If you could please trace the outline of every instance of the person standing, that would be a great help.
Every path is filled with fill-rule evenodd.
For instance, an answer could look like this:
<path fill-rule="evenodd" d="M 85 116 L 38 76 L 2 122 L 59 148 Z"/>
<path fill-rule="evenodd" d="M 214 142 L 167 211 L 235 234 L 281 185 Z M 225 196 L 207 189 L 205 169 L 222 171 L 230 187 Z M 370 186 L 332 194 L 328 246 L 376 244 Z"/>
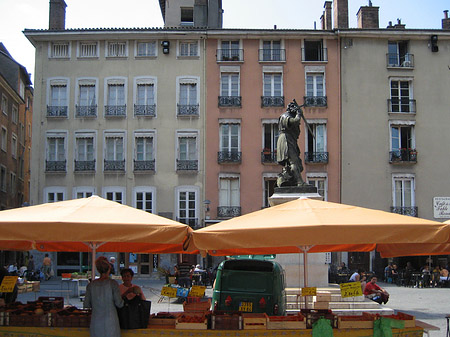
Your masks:
<path fill-rule="evenodd" d="M 129 268 L 121 269 L 121 273 L 123 284 L 120 284 L 119 287 L 121 294 L 122 298 L 126 299 L 131 300 L 137 296 L 141 296 L 139 297 L 143 300 L 147 300 L 146 299 L 141 288 L 137 285 L 132 285 L 132 281 L 134 274 L 133 270 Z"/>
<path fill-rule="evenodd" d="M 48 254 L 46 253 L 44 258 L 43 261 L 42 266 L 42 270 L 44 274 L 45 280 L 46 280 L 50 279 L 51 275 L 50 276 L 51 271 L 51 267 L 52 263 L 50 258 Z"/>
<path fill-rule="evenodd" d="M 109 261 L 111 266 L 111 270 L 110 274 L 113 275 L 115 275 L 115 265 L 116 261 L 115 257 L 111 256 L 113 257 L 110 257 Z"/>
<path fill-rule="evenodd" d="M 117 309 L 123 307 L 124 302 L 121 296 L 118 283 L 114 280 L 110 279 L 110 271 L 111 267 L 106 257 L 100 256 L 95 263 L 97 270 L 100 274 L 101 277 L 91 282 L 87 285 L 84 304 L 84 308 L 92 308 L 92 312 L 90 328 L 90 337 L 120 337 L 121 335 Z"/>

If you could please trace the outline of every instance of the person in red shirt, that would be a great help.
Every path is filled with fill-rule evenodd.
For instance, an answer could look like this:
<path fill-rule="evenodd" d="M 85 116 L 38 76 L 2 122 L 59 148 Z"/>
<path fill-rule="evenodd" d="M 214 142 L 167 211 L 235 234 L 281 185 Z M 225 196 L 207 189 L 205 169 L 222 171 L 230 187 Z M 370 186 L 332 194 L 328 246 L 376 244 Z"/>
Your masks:
<path fill-rule="evenodd" d="M 377 276 L 373 276 L 370 280 L 371 281 L 366 284 L 364 291 L 364 296 L 380 304 L 384 303 L 385 304 L 388 302 L 389 298 L 389 293 L 384 289 L 380 287 L 376 284 L 377 280 Z"/>

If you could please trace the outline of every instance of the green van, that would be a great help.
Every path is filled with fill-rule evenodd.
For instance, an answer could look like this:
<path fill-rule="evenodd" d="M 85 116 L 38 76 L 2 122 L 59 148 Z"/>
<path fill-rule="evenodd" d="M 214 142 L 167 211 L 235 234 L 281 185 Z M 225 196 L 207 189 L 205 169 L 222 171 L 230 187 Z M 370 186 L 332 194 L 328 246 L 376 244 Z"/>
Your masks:
<path fill-rule="evenodd" d="M 218 267 L 213 293 L 213 298 L 212 303 L 214 311 L 223 311 L 227 312 L 236 311 L 252 313 L 265 313 L 270 316 L 285 315 L 286 309 L 285 276 L 283 268 L 277 262 L 251 259 L 230 259 L 222 262 Z"/>

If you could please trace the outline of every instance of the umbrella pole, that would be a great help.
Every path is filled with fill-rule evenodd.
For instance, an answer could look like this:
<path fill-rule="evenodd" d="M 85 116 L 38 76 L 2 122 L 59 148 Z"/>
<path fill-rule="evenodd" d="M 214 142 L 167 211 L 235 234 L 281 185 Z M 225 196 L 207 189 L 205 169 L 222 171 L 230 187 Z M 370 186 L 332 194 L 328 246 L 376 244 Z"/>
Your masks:
<path fill-rule="evenodd" d="M 308 252 L 313 246 L 314 245 L 311 245 L 307 246 L 299 246 L 299 247 L 303 254 L 304 273 L 304 283 L 303 287 L 308 287 L 308 265 L 307 267 L 308 261 Z M 305 296 L 305 309 L 309 308 L 308 307 L 308 296 Z"/>

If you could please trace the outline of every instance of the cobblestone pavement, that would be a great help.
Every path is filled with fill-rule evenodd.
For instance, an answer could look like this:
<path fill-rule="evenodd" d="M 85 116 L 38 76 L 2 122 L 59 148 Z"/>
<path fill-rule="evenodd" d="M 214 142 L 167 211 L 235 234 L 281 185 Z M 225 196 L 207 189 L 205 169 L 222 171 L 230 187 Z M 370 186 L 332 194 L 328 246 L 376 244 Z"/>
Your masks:
<path fill-rule="evenodd" d="M 390 293 L 390 299 L 386 307 L 409 314 L 414 315 L 417 319 L 433 325 L 439 327 L 441 331 L 434 331 L 430 332 L 430 337 L 444 337 L 446 332 L 446 321 L 445 316 L 450 314 L 450 288 L 409 288 L 383 283 L 378 284 Z M 163 280 L 158 280 L 146 278 L 134 278 L 133 283 L 141 286 L 147 299 L 152 301 L 151 313 L 172 311 L 170 312 L 183 311 L 182 304 L 177 303 L 176 299 L 161 298 L 160 292 L 164 284 Z M 82 308 L 83 304 L 78 297 L 73 297 L 75 294 L 74 284 L 69 284 L 62 282 L 60 278 L 55 278 L 48 281 L 41 282 L 40 292 L 19 294 L 18 301 L 24 302 L 33 301 L 40 296 L 55 296 L 56 292 L 47 292 L 47 290 L 72 290 L 69 304 Z M 206 291 L 206 296 L 212 296 L 212 290 L 209 286 Z M 65 304 L 67 304 L 67 295 L 65 298 Z M 63 292 L 60 296 L 66 296 Z"/>

